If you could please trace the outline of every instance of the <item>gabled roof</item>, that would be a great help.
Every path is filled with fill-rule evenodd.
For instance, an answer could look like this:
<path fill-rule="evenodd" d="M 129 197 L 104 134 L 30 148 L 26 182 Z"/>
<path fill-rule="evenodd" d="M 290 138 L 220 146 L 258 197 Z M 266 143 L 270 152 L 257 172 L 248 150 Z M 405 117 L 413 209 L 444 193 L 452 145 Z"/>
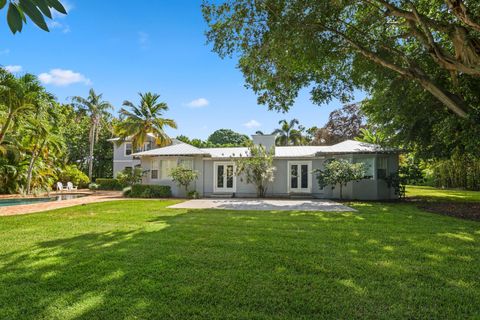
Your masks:
<path fill-rule="evenodd" d="M 184 143 L 177 140 L 169 146 L 164 147 L 136 153 L 132 154 L 134 156 L 169 156 L 190 155 L 209 155 L 209 153 L 205 152 L 201 149 L 195 147 L 189 144 Z"/>

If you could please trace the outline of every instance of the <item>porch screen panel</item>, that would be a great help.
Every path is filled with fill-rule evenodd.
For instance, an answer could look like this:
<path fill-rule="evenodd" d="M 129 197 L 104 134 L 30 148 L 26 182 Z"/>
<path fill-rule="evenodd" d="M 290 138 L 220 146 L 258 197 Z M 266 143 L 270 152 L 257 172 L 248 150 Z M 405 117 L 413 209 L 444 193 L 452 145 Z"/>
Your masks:
<path fill-rule="evenodd" d="M 217 187 L 219 188 L 223 188 L 224 186 L 224 167 L 223 165 L 219 165 L 218 167 L 217 165 Z"/>
<path fill-rule="evenodd" d="M 233 165 L 227 165 L 227 173 L 226 171 L 227 177 L 227 188 L 233 188 Z"/>
<path fill-rule="evenodd" d="M 292 165 L 291 168 L 291 188 L 298 188 L 298 165 Z"/>
<path fill-rule="evenodd" d="M 308 188 L 308 165 L 301 165 L 301 188 Z"/>

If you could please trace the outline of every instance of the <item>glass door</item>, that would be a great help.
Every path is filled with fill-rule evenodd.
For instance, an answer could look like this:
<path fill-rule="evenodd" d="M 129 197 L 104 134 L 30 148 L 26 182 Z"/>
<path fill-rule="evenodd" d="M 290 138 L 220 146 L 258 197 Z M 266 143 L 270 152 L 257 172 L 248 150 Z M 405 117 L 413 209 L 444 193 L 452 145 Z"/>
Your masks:
<path fill-rule="evenodd" d="M 311 186 L 312 182 L 311 175 L 311 162 L 307 161 L 300 162 L 288 162 L 289 171 L 288 180 L 289 192 L 306 193 L 311 193 Z"/>
<path fill-rule="evenodd" d="M 218 162 L 214 164 L 214 192 L 235 192 L 236 188 L 235 169 L 234 164 L 229 162 L 225 163 L 218 163 Z"/>

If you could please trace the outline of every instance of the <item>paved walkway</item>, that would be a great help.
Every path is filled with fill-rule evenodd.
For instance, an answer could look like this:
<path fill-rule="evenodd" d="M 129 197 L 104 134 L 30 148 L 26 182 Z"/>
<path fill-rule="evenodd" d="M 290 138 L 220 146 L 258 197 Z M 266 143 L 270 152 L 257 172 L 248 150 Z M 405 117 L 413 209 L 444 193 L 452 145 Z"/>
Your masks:
<path fill-rule="evenodd" d="M 265 199 L 204 199 L 190 200 L 167 207 L 170 208 L 193 209 L 220 209 L 243 210 L 284 210 L 307 211 L 331 211 L 335 212 L 356 211 L 357 210 L 330 200 L 311 199 L 313 200 L 287 200 Z"/>
<path fill-rule="evenodd" d="M 122 198 L 122 192 L 118 191 L 101 191 L 90 195 L 74 199 L 57 201 L 45 202 L 30 204 L 1 207 L 0 208 L 0 216 L 4 216 L 26 214 L 35 212 L 39 212 L 56 209 L 97 202 L 101 202 L 115 200 L 123 200 L 126 198 Z M 56 193 L 51 193 L 51 196 L 58 194 Z"/>

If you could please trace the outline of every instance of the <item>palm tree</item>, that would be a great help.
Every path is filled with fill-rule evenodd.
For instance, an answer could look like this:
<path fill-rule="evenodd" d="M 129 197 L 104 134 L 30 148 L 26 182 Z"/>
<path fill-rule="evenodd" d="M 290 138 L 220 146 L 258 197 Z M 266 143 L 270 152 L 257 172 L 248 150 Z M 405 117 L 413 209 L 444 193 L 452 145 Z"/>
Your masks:
<path fill-rule="evenodd" d="M 26 74 L 18 78 L 3 69 L 0 69 L 0 109 L 6 109 L 4 117 L 2 116 L 5 120 L 0 122 L 0 145 L 2 145 L 7 133 L 11 128 L 11 124 L 15 123 L 16 118 L 20 112 L 26 112 L 34 109 L 38 99 L 45 91 L 35 76 L 31 74 Z"/>
<path fill-rule="evenodd" d="M 133 148 L 138 149 L 142 147 L 147 140 L 148 134 L 154 134 L 157 146 L 164 146 L 170 144 L 171 140 L 165 132 L 164 129 L 165 126 L 176 129 L 177 125 L 174 120 L 162 118 L 163 113 L 169 109 L 165 102 L 159 102 L 160 95 L 149 92 L 146 93 L 139 93 L 141 103 L 137 106 L 129 101 L 124 101 L 122 105 L 131 109 L 131 111 L 122 108 L 120 111 L 121 122 L 114 128 L 115 133 L 120 137 L 120 141 L 131 140 Z"/>
<path fill-rule="evenodd" d="M 93 171 L 94 147 L 96 142 L 98 141 L 99 133 L 103 124 L 105 117 L 109 115 L 108 110 L 113 108 L 111 104 L 107 101 L 102 100 L 102 94 L 98 94 L 92 89 L 90 89 L 89 94 L 87 98 L 76 96 L 72 98 L 72 103 L 77 109 L 85 111 L 89 115 L 90 119 L 89 142 L 89 154 L 88 161 L 89 169 L 88 174 L 91 182 Z"/>
<path fill-rule="evenodd" d="M 64 148 L 64 144 L 62 138 L 57 131 L 59 130 L 50 122 L 52 120 L 48 118 L 49 115 L 45 111 L 37 114 L 37 116 L 29 120 L 26 130 L 31 132 L 26 142 L 27 148 L 30 158 L 28 166 L 26 188 L 27 194 L 30 194 L 31 188 L 32 174 L 37 162 L 37 158 L 47 159 L 61 153 Z"/>
<path fill-rule="evenodd" d="M 274 130 L 272 133 L 277 135 L 276 144 L 281 146 L 294 145 L 298 145 L 303 142 L 302 129 L 303 127 L 299 126 L 298 129 L 294 127 L 300 123 L 297 119 L 293 119 L 288 122 L 287 120 L 283 120 L 279 121 L 280 128 Z"/>

